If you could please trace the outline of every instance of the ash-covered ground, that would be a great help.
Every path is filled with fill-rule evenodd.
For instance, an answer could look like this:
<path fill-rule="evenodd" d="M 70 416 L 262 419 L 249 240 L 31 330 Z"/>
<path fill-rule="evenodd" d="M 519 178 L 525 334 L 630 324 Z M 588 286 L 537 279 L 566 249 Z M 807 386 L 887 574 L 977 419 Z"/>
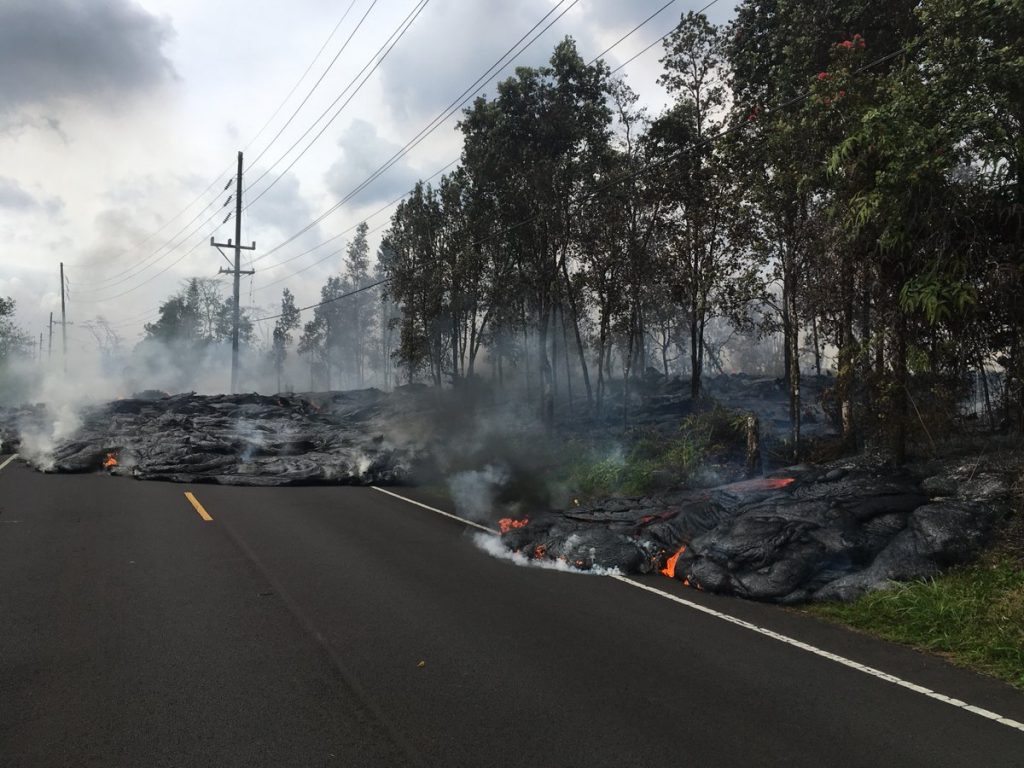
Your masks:
<path fill-rule="evenodd" d="M 603 419 L 564 418 L 561 430 L 546 432 L 522 410 L 494 395 L 438 391 L 414 385 L 388 394 L 376 390 L 267 396 L 150 393 L 69 411 L 38 405 L 0 411 L 0 437 L 6 450 L 19 450 L 38 470 L 60 472 L 108 472 L 140 479 L 248 485 L 446 483 L 460 514 L 497 527 L 502 516 L 501 548 L 538 564 L 639 573 L 659 570 L 696 588 L 754 599 L 791 603 L 809 600 L 849 599 L 897 580 L 921 578 L 972 559 L 985 546 L 1009 508 L 1012 484 L 1020 465 L 993 454 L 982 460 L 949 460 L 898 468 L 862 457 L 831 464 L 777 469 L 767 477 L 728 483 L 742 474 L 742 465 L 704 475 L 717 478 L 718 487 L 665 490 L 653 496 L 608 498 L 573 504 L 573 489 L 550 475 L 550 463 L 568 433 L 577 445 L 581 435 L 604 435 L 620 418 L 614 396 Z M 757 413 L 768 434 L 788 430 L 784 390 L 777 380 L 738 376 L 715 379 L 710 388 L 720 402 Z M 629 419 L 637 429 L 671 432 L 694 409 L 682 381 L 654 380 L 638 397 Z M 812 392 L 824 379 L 809 385 L 807 420 L 819 433 L 830 428 Z"/>

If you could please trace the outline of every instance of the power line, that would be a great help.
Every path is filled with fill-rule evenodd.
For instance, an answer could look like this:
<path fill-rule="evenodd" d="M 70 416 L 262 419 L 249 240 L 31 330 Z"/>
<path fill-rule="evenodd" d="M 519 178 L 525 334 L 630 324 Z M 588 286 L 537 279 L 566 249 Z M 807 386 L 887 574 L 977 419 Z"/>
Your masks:
<path fill-rule="evenodd" d="M 198 227 L 179 241 L 177 245 L 173 245 L 175 239 L 188 229 L 219 200 L 219 194 L 202 209 L 185 225 L 176 232 L 163 244 L 141 261 L 126 270 L 111 276 L 82 290 L 86 293 L 91 294 L 107 291 L 132 279 L 148 269 L 172 253 L 204 227 L 219 214 L 229 201 L 213 210 L 212 214 L 205 219 Z M 166 252 L 160 255 L 167 246 L 171 246 Z M 235 182 L 233 176 L 229 183 Z"/>
<path fill-rule="evenodd" d="M 186 236 L 179 241 L 176 245 L 174 245 L 162 255 L 160 255 L 160 252 L 168 243 L 163 246 L 145 259 L 138 265 L 134 272 L 125 276 L 123 279 L 117 280 L 112 283 L 94 289 L 90 292 L 94 293 L 103 291 L 108 290 L 124 283 L 136 277 L 148 269 L 156 265 L 156 263 L 168 257 L 172 253 L 182 246 L 185 242 L 189 240 L 205 227 L 214 218 L 218 215 L 218 211 L 215 210 L 213 214 L 209 216 L 195 229 Z M 389 41 L 393 40 L 391 47 L 393 47 L 405 32 L 411 24 L 410 18 L 413 22 L 416 16 L 418 16 L 419 12 L 425 7 L 429 0 L 420 0 L 417 5 L 414 9 L 406 18 L 406 20 L 399 24 L 395 31 L 389 39 Z M 145 284 L 151 281 L 155 277 L 166 272 L 168 268 L 176 265 L 181 262 L 184 258 L 193 252 L 198 248 L 198 244 L 190 250 L 174 261 L 166 268 L 157 273 L 141 283 L 140 282 L 138 287 Z M 200 217 L 209 208 L 212 203 L 205 208 L 195 217 L 183 228 L 177 232 L 174 236 L 175 238 L 179 235 Z M 126 291 L 120 293 L 113 297 L 109 297 L 101 299 L 97 299 L 92 302 L 97 303 L 104 301 L 110 300 L 112 298 L 118 298 L 135 289 L 131 288 Z M 260 193 L 260 196 L 266 192 L 269 188 L 269 186 Z M 324 116 L 322 115 L 317 121 L 313 123 L 313 127 Z M 247 207 L 252 205 L 255 200 L 250 200 Z M 247 185 L 246 190 L 252 187 L 255 182 L 253 184 Z M 290 148 L 282 157 L 286 156 L 291 150 Z M 382 59 L 379 59 L 377 65 L 373 68 L 375 69 L 379 64 Z M 259 178 L 261 178 L 266 175 L 265 171 Z M 302 135 L 304 136 L 308 134 L 308 130 Z M 282 177 L 279 176 L 274 183 Z M 396 33 L 399 37 L 395 38 Z M 374 60 L 371 58 L 370 63 Z M 387 52 L 390 52 L 390 48 L 389 48 Z M 294 148 L 295 144 L 293 144 L 292 148 Z M 292 164 L 293 166 L 295 161 L 294 160 Z M 363 18 L 365 19 L 365 13 Z M 410 22 L 407 25 L 406 22 Z M 309 149 L 308 145 L 306 149 Z M 257 259 L 253 261 L 259 261 Z M 365 66 L 363 72 L 366 68 Z M 338 115 L 336 113 L 335 117 Z M 274 142 L 272 140 L 271 144 Z M 303 154 L 305 151 L 303 149 Z M 289 169 L 291 166 L 289 164 Z M 369 63 L 366 65 L 369 66 Z"/>
<path fill-rule="evenodd" d="M 370 183 L 391 167 L 402 156 L 423 140 L 428 135 L 440 125 L 440 122 L 436 122 L 432 127 L 430 122 L 424 130 L 423 130 L 408 144 L 401 150 L 399 150 L 399 155 L 390 160 L 374 174 L 348 195 L 337 205 L 317 219 L 287 241 L 283 243 L 259 257 L 253 259 L 251 263 L 254 264 L 258 262 L 263 258 L 289 242 L 293 241 L 317 224 L 324 218 L 345 203 L 354 195 L 361 191 Z M 509 54 L 519 47 L 523 40 L 524 40 L 553 13 L 567 1 L 561 0 L 550 10 L 522 37 L 486 72 L 476 83 L 464 92 L 464 94 L 468 92 L 483 80 L 488 77 L 489 73 L 498 66 L 504 66 L 503 61 L 507 58 L 509 58 Z M 155 265 L 159 261 L 168 256 L 183 245 L 185 241 L 189 239 L 213 219 L 217 212 L 210 216 L 195 230 L 170 249 L 168 252 L 156 259 L 150 264 L 139 269 L 127 278 L 114 283 L 101 289 L 96 289 L 96 292 L 110 288 L 123 283 L 129 279 L 136 276 L 147 269 Z M 156 273 L 137 285 L 113 296 L 95 300 L 91 303 L 99 303 L 103 301 L 108 301 L 125 295 L 142 286 L 168 271 L 172 267 L 179 263 L 198 248 L 198 244 L 163 269 Z M 408 29 L 411 24 L 429 1 L 430 0 L 422 0 L 405 19 L 409 21 L 408 25 L 404 19 L 403 23 L 399 25 L 400 32 L 399 39 Z M 571 9 L 575 5 L 580 1 L 578 0 L 572 0 L 569 6 L 564 10 L 550 23 L 521 49 L 516 55 L 518 55 L 527 49 L 531 45 L 548 29 Z M 450 114 L 455 111 L 449 107 L 442 111 L 433 123 L 440 118 L 447 117 L 446 112 Z M 247 203 L 250 206 L 270 188 L 268 187 L 258 195 Z M 397 42 L 397 38 L 387 50 L 384 54 L 386 56 Z M 327 126 L 326 124 L 314 140 L 315 141 L 323 132 Z M 377 68 L 383 59 L 379 59 L 373 69 Z M 312 142 L 303 150 L 303 154 L 311 146 Z M 321 118 L 314 122 L 314 127 L 324 115 L 321 115 Z M 277 177 L 274 183 L 282 177 L 283 173 Z M 297 158 L 288 166 L 290 168 L 298 158 Z M 337 112 L 331 119 L 332 121 L 337 116 Z M 463 105 L 468 98 L 461 102 Z M 462 105 L 458 104 L 455 109 Z M 359 88 L 363 87 L 361 82 Z M 196 216 L 192 221 L 195 222 Z M 203 215 L 201 211 L 199 215 Z M 179 233 L 184 230 L 179 230 Z M 343 90 L 342 95 L 345 94 Z M 336 98 L 335 103 L 338 102 Z M 363 83 L 366 81 L 364 78 Z"/>
<path fill-rule="evenodd" d="M 615 68 L 611 70 L 609 74 L 615 74 L 631 63 L 636 59 L 663 41 L 677 29 L 678 23 L 671 30 L 655 40 L 640 51 Z M 612 48 L 627 37 L 656 16 L 669 5 L 673 4 L 670 2 L 661 8 L 612 46 Z M 700 15 L 716 4 L 720 0 L 712 0 L 694 13 Z M 610 47 L 598 57 L 602 56 L 611 49 Z"/>
<path fill-rule="evenodd" d="M 854 76 L 908 52 L 919 42 L 913 41 L 902 47 L 864 65 L 850 73 Z M 647 162 L 638 169 L 610 181 L 594 190 L 589 197 L 593 197 L 612 186 L 634 177 L 651 168 L 658 162 L 663 163 L 667 160 Z M 300 313 L 347 297 L 387 283 L 387 278 L 368 285 L 314 304 L 299 308 Z M 476 246 L 537 220 L 541 214 L 537 214 L 512 225 L 494 234 L 474 242 L 471 246 Z M 739 121 L 723 128 L 713 135 L 706 138 L 702 143 L 710 143 L 723 137 L 744 126 L 747 122 Z M 776 105 L 771 109 L 776 110 L 785 109 L 809 97 L 813 91 L 807 90 Z M 281 314 L 260 318 L 261 321 L 279 318 Z"/>
<path fill-rule="evenodd" d="M 345 41 L 334 55 L 324 72 L 316 81 L 296 107 L 292 114 L 285 123 L 273 136 L 263 149 L 249 165 L 256 165 L 273 144 L 274 141 L 278 140 L 299 113 L 310 97 L 319 85 L 323 82 L 343 52 L 370 12 L 377 3 L 376 0 L 369 7 Z M 319 58 L 347 17 L 349 13 L 355 5 L 355 0 L 352 0 L 345 9 L 331 33 L 313 57 L 305 71 L 292 87 L 288 94 L 278 107 L 257 132 L 243 148 L 244 153 L 260 135 L 273 120 L 281 112 L 285 105 L 299 87 L 299 85 L 306 77 L 312 69 L 317 58 Z"/>
<path fill-rule="evenodd" d="M 359 78 L 364 77 L 355 89 L 293 160 L 269 184 L 250 200 L 249 205 L 253 205 L 281 180 L 284 176 L 319 139 L 358 93 L 408 30 L 430 0 L 421 0 L 399 25 L 388 39 L 375 53 L 376 61 L 372 58 L 318 118 L 307 129 L 278 159 L 246 188 L 249 189 L 253 187 L 276 167 L 314 128 L 356 82 Z"/>
<path fill-rule="evenodd" d="M 396 163 L 442 124 L 444 120 L 456 111 L 474 96 L 481 84 L 488 81 L 511 60 L 526 50 L 555 23 L 577 4 L 580 0 L 571 0 L 570 4 L 553 20 L 522 47 L 518 53 L 512 53 L 549 17 L 567 1 L 560 1 L 548 12 L 473 83 L 467 88 L 436 116 L 416 135 L 365 180 L 347 194 L 342 199 L 300 230 L 259 257 L 256 261 L 267 257 L 295 240 L 318 224 L 364 189 Z"/>
<path fill-rule="evenodd" d="M 308 306 L 297 308 L 297 312 L 301 312 L 331 303 L 371 289 L 382 285 L 389 281 L 385 279 L 367 285 Z M 261 322 L 278 318 L 283 316 L 283 312 L 278 314 L 272 315 L 254 319 L 254 322 Z"/>
<path fill-rule="evenodd" d="M 592 65 L 628 38 L 637 31 L 659 15 L 670 6 L 674 4 L 678 0 L 669 0 L 650 15 L 617 40 L 611 45 L 592 59 L 587 65 Z M 711 0 L 713 1 L 696 13 L 701 13 L 720 0 Z"/>
<path fill-rule="evenodd" d="M 394 163 L 382 165 L 383 171 L 380 168 L 358 187 L 353 191 L 347 194 L 341 201 L 319 217 L 309 226 L 287 241 L 269 250 L 261 256 L 254 259 L 254 262 L 262 259 L 274 252 L 295 239 L 316 224 L 323 220 L 324 218 L 349 200 L 356 194 L 361 191 L 371 182 L 381 175 L 384 170 L 385 171 L 391 167 Z M 590 61 L 588 65 L 593 65 L 594 63 L 634 34 L 674 3 L 678 0 L 668 0 L 670 1 L 664 4 L 638 24 L 623 35 L 614 43 L 599 54 Z M 350 226 L 350 228 L 341 233 L 322 242 L 316 246 L 281 262 L 274 266 L 280 266 L 295 260 L 307 254 L 340 237 L 347 232 L 355 228 Z M 543 23 L 546 18 L 557 9 L 558 6 L 556 6 L 550 11 L 522 37 L 498 60 L 500 61 L 508 56 L 508 53 L 515 49 L 530 34 L 539 26 Z M 398 198 L 367 218 L 371 218 L 386 209 L 394 205 L 409 194 L 411 193 L 411 189 L 410 192 Z M 720 1 L 718 0 L 712 0 L 708 3 L 695 13 L 702 13 Z M 524 51 L 542 34 L 547 31 L 547 29 L 551 27 L 550 23 L 546 28 L 525 47 L 517 55 L 521 54 Z M 562 17 L 573 6 L 571 6 L 561 13 L 554 21 L 556 21 Z M 457 157 L 445 166 L 445 168 L 449 167 L 455 163 L 460 159 Z M 671 32 L 670 31 L 657 40 L 655 44 L 666 38 Z M 262 287 L 267 288 L 280 282 L 282 282 L 279 280 Z M 446 117 L 450 115 L 452 111 L 448 111 L 451 105 L 441 112 L 447 112 Z M 401 159 L 407 152 L 398 151 L 402 154 L 393 162 L 397 162 L 397 159 Z M 310 266 L 314 266 L 326 260 L 327 259 L 320 259 Z M 297 273 L 307 270 L 304 267 L 303 269 L 291 274 L 299 274 Z M 420 142 L 417 141 L 411 148 L 408 143 L 406 146 L 410 149 Z M 427 135 L 438 126 L 436 125 L 431 130 L 427 132 Z M 466 94 L 465 90 L 457 99 Z M 493 69 L 495 65 L 488 69 L 488 73 Z M 429 126 L 434 122 L 433 120 L 427 125 Z M 480 82 L 479 78 L 474 86 Z M 460 106 L 466 102 L 464 100 L 459 106 Z M 672 32 L 676 28 L 674 26 Z M 434 120 L 438 120 L 436 116 Z M 428 180 L 433 177 L 428 177 Z M 485 77 L 487 74 L 485 71 Z"/>
<path fill-rule="evenodd" d="M 262 134 L 280 112 L 310 71 L 354 6 L 355 0 L 348 7 L 305 70 L 268 119 L 244 147 L 243 151 L 248 149 Z M 102 285 L 135 269 L 159 253 L 177 237 L 194 223 L 216 200 L 209 203 L 190 221 L 180 229 L 153 252 L 137 263 L 92 285 L 102 286 L 91 291 L 106 290 L 125 281 L 116 282 L 110 285 Z M 232 165 L 228 164 L 209 185 L 181 210 L 132 247 L 136 248 L 140 247 L 180 217 L 200 200 L 224 178 L 224 174 L 231 170 Z M 317 82 L 282 128 L 257 156 L 256 161 L 265 154 L 302 107 L 333 65 L 351 38 L 351 35 Z M 234 180 L 232 177 L 228 182 L 228 188 Z M 94 263 L 95 259 L 82 264 Z"/>
<path fill-rule="evenodd" d="M 319 249 L 325 245 L 338 239 L 355 229 L 359 223 L 357 223 L 313 247 L 280 262 L 264 267 L 264 271 L 283 266 Z M 391 201 L 366 217 L 363 221 L 367 221 L 393 207 L 407 197 L 413 190 L 409 190 Z M 457 157 L 421 181 L 426 182 L 436 177 L 458 162 L 461 158 Z M 257 289 L 257 291 L 271 287 L 296 274 L 306 271 L 307 267 L 290 274 L 281 280 L 277 280 Z M 315 266 L 326 260 L 324 257 L 309 266 Z M 330 255 L 337 255 L 337 250 Z"/>

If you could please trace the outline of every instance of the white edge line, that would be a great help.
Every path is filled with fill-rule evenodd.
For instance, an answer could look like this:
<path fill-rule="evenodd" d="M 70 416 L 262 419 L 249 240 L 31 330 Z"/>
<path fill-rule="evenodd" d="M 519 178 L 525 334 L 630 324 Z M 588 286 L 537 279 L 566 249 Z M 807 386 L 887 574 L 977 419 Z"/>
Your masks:
<path fill-rule="evenodd" d="M 3 470 L 20 455 L 18 453 L 14 453 L 0 465 L 0 470 Z"/>
<path fill-rule="evenodd" d="M 498 531 L 477 523 L 449 513 L 398 494 L 377 486 L 369 486 L 374 490 L 380 492 L 435 513 L 488 533 L 497 535 Z"/>
<path fill-rule="evenodd" d="M 947 696 L 877 669 L 862 664 L 744 620 L 685 599 L 619 574 L 607 574 L 610 578 L 659 596 L 678 604 L 778 641 L 925 696 L 1008 727 L 1024 732 L 1024 724 L 996 713 Z M 497 535 L 498 531 L 474 522 L 376 486 L 370 486 L 372 489 L 485 532 Z"/>
<path fill-rule="evenodd" d="M 998 714 L 936 692 L 877 669 L 862 664 L 779 633 L 666 592 L 621 575 L 610 574 L 610 577 L 645 591 L 652 593 L 686 607 L 706 614 L 792 646 L 885 681 L 1010 727 L 1024 732 L 1024 724 Z"/>

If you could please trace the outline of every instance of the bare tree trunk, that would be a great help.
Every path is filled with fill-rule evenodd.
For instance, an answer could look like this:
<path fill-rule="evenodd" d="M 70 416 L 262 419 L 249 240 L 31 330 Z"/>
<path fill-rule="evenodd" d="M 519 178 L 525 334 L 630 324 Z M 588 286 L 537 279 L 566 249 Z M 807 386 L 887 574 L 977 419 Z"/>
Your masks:
<path fill-rule="evenodd" d="M 812 318 L 812 339 L 814 355 L 815 369 L 817 376 L 821 376 L 821 350 L 819 344 L 818 323 L 816 314 Z"/>
<path fill-rule="evenodd" d="M 978 369 L 981 380 L 983 390 L 986 413 L 989 421 L 990 429 L 995 430 L 995 421 L 991 401 L 987 375 L 981 355 L 979 353 L 978 358 Z"/>
<path fill-rule="evenodd" d="M 532 379 L 529 360 L 530 360 L 529 337 L 528 325 L 524 321 L 523 336 L 523 356 L 527 401 L 532 400 Z"/>
<path fill-rule="evenodd" d="M 839 351 L 836 392 L 839 403 L 843 443 L 848 448 L 852 447 L 854 436 L 854 430 L 852 396 L 852 382 L 854 370 L 853 304 L 851 296 L 844 308 Z"/>
<path fill-rule="evenodd" d="M 908 401 L 907 337 L 906 320 L 904 313 L 897 310 L 895 334 L 895 349 L 896 395 L 895 399 L 896 415 L 896 429 L 894 449 L 894 462 L 898 465 L 904 464 L 906 459 Z"/>
<path fill-rule="evenodd" d="M 746 473 L 749 478 L 761 473 L 762 465 L 760 443 L 759 420 L 756 414 L 752 412 L 747 416 L 746 423 L 746 435 L 747 439 L 746 454 Z"/>
<path fill-rule="evenodd" d="M 630 382 L 634 342 L 634 335 L 632 331 L 632 321 L 628 335 L 627 354 L 625 355 L 623 367 L 623 428 L 626 429 L 628 425 Z"/>
<path fill-rule="evenodd" d="M 587 397 L 588 406 L 593 406 L 593 395 L 583 342 L 579 327 L 578 310 L 572 290 L 566 263 L 563 253 L 561 264 L 565 292 L 568 298 L 572 315 L 572 324 Z"/>
<path fill-rule="evenodd" d="M 551 309 L 550 316 L 551 358 L 551 377 L 552 399 L 557 402 L 558 394 L 558 361 L 559 357 L 558 342 L 558 307 L 557 305 Z"/>
<path fill-rule="evenodd" d="M 691 400 L 700 398 L 702 386 L 702 368 L 703 362 L 701 353 L 703 345 L 700 333 L 700 326 L 695 299 L 690 312 L 690 341 L 691 347 L 690 351 L 691 365 Z"/>
<path fill-rule="evenodd" d="M 571 363 L 569 349 L 568 332 L 565 312 L 563 308 L 560 312 L 562 331 L 566 384 L 570 415 L 574 410 L 574 401 L 572 383 Z"/>
<path fill-rule="evenodd" d="M 602 409 L 608 370 L 606 359 L 608 343 L 608 327 L 609 323 L 607 307 L 602 305 L 601 315 L 599 322 L 598 376 L 596 404 L 596 412 L 600 413 Z"/>
<path fill-rule="evenodd" d="M 794 461 L 798 459 L 800 448 L 800 428 L 801 410 L 800 387 L 799 344 L 799 325 L 797 316 L 796 297 L 795 287 L 791 285 L 786 294 L 786 310 L 789 321 L 789 336 L 787 340 L 789 367 L 787 374 L 789 389 L 792 452 Z M 789 281 L 795 281 L 795 276 L 790 276 Z"/>
<path fill-rule="evenodd" d="M 538 356 L 540 391 L 541 420 L 548 429 L 552 429 L 554 424 L 554 404 L 552 384 L 552 370 L 547 351 L 550 316 L 551 308 L 543 308 L 540 314 L 538 326 Z"/>

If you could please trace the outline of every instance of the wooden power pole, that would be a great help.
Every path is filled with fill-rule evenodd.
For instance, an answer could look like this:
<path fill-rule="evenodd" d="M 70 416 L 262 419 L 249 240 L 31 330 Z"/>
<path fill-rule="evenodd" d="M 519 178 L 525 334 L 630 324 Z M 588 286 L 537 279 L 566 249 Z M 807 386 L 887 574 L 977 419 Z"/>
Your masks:
<path fill-rule="evenodd" d="M 241 270 L 241 250 L 255 250 L 256 245 L 254 241 L 251 246 L 241 246 L 242 187 L 243 177 L 243 153 L 239 151 L 237 157 L 236 189 L 235 196 L 235 233 L 234 244 L 230 238 L 226 243 L 216 243 L 211 236 L 210 245 L 219 249 L 225 247 L 234 249 L 234 262 L 228 259 L 231 269 L 219 268 L 219 274 L 233 274 L 233 297 L 234 301 L 232 331 L 231 393 L 237 393 L 238 382 L 239 336 L 240 314 L 240 278 L 242 274 L 253 275 L 255 270 Z M 227 257 L 222 250 L 221 255 Z"/>
<path fill-rule="evenodd" d="M 67 372 L 67 343 L 66 326 L 67 328 L 66 313 L 65 284 L 63 261 L 60 265 L 61 299 L 61 318 L 62 340 L 62 356 L 63 370 L 66 375 Z"/>

